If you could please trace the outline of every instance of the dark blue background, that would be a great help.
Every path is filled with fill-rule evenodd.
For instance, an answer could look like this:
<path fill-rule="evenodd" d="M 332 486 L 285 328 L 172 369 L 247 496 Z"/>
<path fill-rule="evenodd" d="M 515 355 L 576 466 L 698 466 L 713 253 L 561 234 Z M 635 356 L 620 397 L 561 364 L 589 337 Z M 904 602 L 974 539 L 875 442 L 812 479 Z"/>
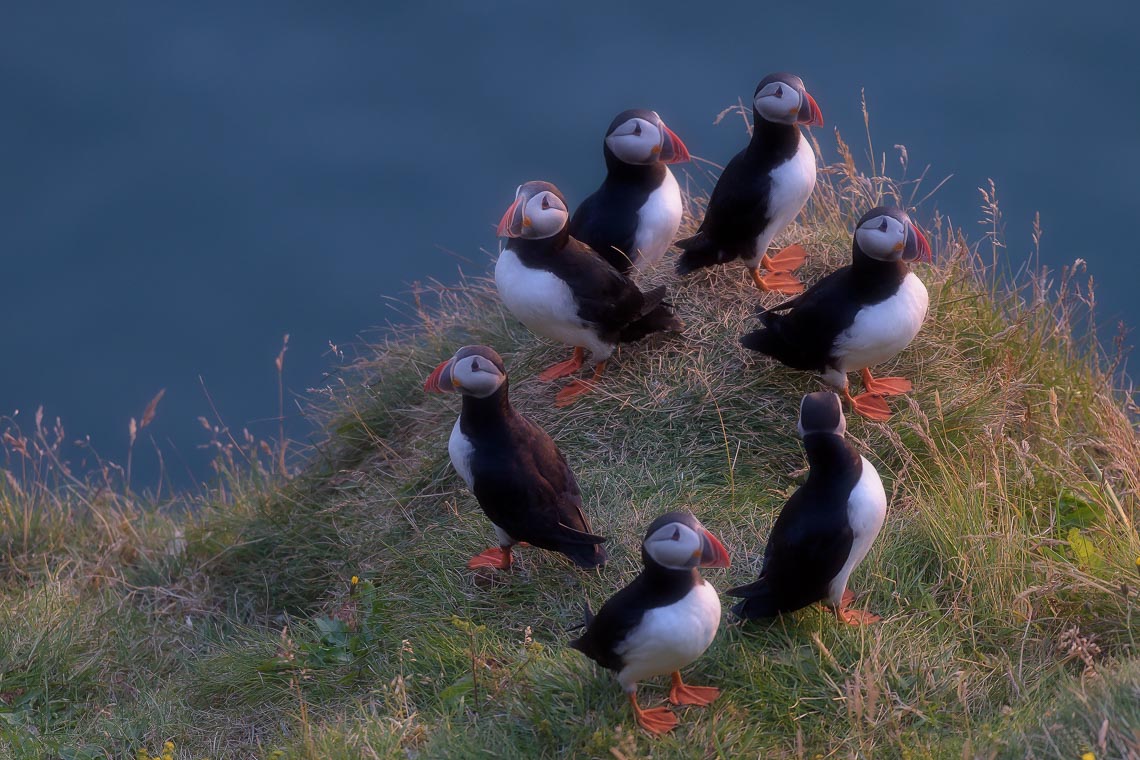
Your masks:
<path fill-rule="evenodd" d="M 1140 15 L 1131 3 L 698 3 L 663 0 L 628 8 L 615 3 L 179 3 L 126 0 L 114 3 L 5 3 L 0 26 L 0 330 L 0 410 L 26 422 L 39 404 L 114 460 L 124 458 L 128 423 L 160 387 L 168 388 L 153 430 L 181 477 L 206 473 L 198 415 L 210 413 L 199 375 L 228 423 L 268 435 L 277 406 L 273 359 L 286 332 L 292 335 L 286 370 L 288 387 L 302 393 L 334 365 L 327 343 L 349 344 L 361 330 L 399 316 L 385 301 L 413 280 L 486 270 L 494 225 L 519 182 L 540 177 L 558 183 L 574 203 L 601 179 L 601 135 L 614 113 L 633 105 L 656 108 L 695 154 L 723 164 L 745 140 L 738 120 L 713 127 L 713 117 L 773 69 L 801 73 L 828 120 L 818 137 L 830 152 L 835 125 L 863 155 L 860 89 L 865 87 L 877 149 L 906 143 L 914 169 L 932 163 L 932 179 L 955 175 L 936 197 L 937 207 L 979 237 L 978 187 L 990 176 L 999 184 L 1012 257 L 1025 257 L 1034 210 L 1043 214 L 1043 260 L 1055 266 L 1083 256 L 1100 283 L 1101 315 L 1137 321 L 1136 180 L 1140 159 L 1140 69 L 1133 64 Z M 152 453 L 135 459 L 144 483 L 156 473 Z"/>

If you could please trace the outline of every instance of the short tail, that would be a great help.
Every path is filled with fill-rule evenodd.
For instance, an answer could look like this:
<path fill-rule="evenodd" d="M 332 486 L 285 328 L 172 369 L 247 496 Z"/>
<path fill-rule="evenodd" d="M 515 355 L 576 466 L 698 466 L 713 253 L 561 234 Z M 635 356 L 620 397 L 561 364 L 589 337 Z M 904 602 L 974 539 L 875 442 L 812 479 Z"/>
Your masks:
<path fill-rule="evenodd" d="M 643 294 L 644 298 L 644 305 L 640 316 L 621 330 L 619 334 L 619 342 L 634 342 L 654 333 L 670 331 L 677 332 L 684 328 L 684 323 L 673 313 L 671 304 L 664 299 L 668 296 L 666 286 L 660 286 Z"/>
<path fill-rule="evenodd" d="M 768 312 L 760 315 L 761 329 L 744 334 L 740 339 L 741 345 L 747 349 L 761 353 L 795 369 L 811 369 L 810 362 L 802 355 L 805 347 L 785 337 L 781 322 L 783 315 Z"/>
<path fill-rule="evenodd" d="M 601 543 L 595 544 L 577 544 L 564 547 L 562 551 L 578 567 L 588 569 L 604 566 L 608 560 L 608 554 Z"/>
<path fill-rule="evenodd" d="M 706 232 L 700 231 L 696 235 L 677 242 L 676 245 L 682 250 L 682 254 L 677 260 L 675 266 L 678 275 L 686 275 L 699 269 L 717 265 L 725 262 L 729 259 L 723 256 L 719 245 L 712 241 Z"/>
<path fill-rule="evenodd" d="M 588 600 L 584 600 L 582 604 L 583 612 L 583 622 L 569 629 L 569 631 L 585 629 L 588 629 L 594 618 L 594 614 L 590 607 Z M 586 652 L 585 634 L 570 641 L 569 646 L 582 652 Z"/>
<path fill-rule="evenodd" d="M 761 578 L 752 583 L 730 589 L 724 593 L 729 596 L 742 598 L 742 600 L 731 608 L 732 613 L 742 620 L 772 617 L 780 612 L 766 579 Z"/>

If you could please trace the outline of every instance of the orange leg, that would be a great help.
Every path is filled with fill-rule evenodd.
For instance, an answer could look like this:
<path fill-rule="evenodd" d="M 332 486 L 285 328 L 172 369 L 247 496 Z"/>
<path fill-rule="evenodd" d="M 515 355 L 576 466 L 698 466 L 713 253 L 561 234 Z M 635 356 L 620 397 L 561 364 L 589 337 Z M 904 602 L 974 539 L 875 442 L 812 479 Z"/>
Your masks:
<path fill-rule="evenodd" d="M 547 382 L 562 378 L 570 375 L 577 371 L 584 363 L 584 349 L 580 347 L 576 347 L 571 359 L 552 365 L 538 375 L 540 381 Z"/>
<path fill-rule="evenodd" d="M 851 405 L 855 412 L 868 419 L 875 421 L 888 421 L 891 416 L 890 409 L 881 395 L 870 393 L 863 393 L 856 397 L 851 396 L 849 388 L 844 388 L 843 393 L 844 397 Z"/>
<path fill-rule="evenodd" d="M 573 403 L 580 397 L 592 391 L 603 373 L 606 362 L 602 361 L 596 364 L 593 377 L 589 380 L 576 379 L 566 386 L 556 395 L 554 406 L 559 408 L 567 406 Z"/>
<path fill-rule="evenodd" d="M 880 621 L 881 617 L 872 613 L 862 610 L 853 609 L 848 606 L 854 601 L 855 597 L 853 592 L 849 590 L 845 590 L 842 596 L 840 605 L 835 611 L 837 618 L 841 621 L 849 625 L 856 626 L 864 626 Z"/>
<path fill-rule="evenodd" d="M 638 704 L 635 692 L 630 692 L 629 697 L 637 723 L 649 733 L 657 735 L 666 733 L 678 725 L 678 720 L 666 706 L 648 709 L 642 709 Z"/>
<path fill-rule="evenodd" d="M 675 705 L 686 705 L 707 706 L 719 696 L 720 690 L 715 687 L 706 687 L 692 686 L 684 684 L 679 671 L 673 671 L 672 676 L 672 685 L 669 696 L 669 701 Z"/>
<path fill-rule="evenodd" d="M 790 295 L 795 295 L 804 291 L 805 286 L 797 277 L 789 272 L 779 271 L 762 276 L 757 269 L 750 269 L 750 274 L 756 287 L 763 292 L 775 292 Z"/>
<path fill-rule="evenodd" d="M 896 377 L 874 378 L 868 368 L 860 371 L 865 390 L 869 393 L 873 393 L 882 396 L 900 395 L 910 392 L 913 386 L 910 381 L 902 377 Z"/>
<path fill-rule="evenodd" d="M 803 265 L 807 256 L 807 252 L 802 246 L 795 244 L 783 249 L 771 258 L 766 253 L 761 257 L 760 267 L 773 272 L 791 272 Z"/>
<path fill-rule="evenodd" d="M 509 570 L 512 563 L 511 547 L 498 547 L 489 549 L 475 556 L 468 563 L 468 569 L 474 569 L 488 567 L 503 570 Z"/>

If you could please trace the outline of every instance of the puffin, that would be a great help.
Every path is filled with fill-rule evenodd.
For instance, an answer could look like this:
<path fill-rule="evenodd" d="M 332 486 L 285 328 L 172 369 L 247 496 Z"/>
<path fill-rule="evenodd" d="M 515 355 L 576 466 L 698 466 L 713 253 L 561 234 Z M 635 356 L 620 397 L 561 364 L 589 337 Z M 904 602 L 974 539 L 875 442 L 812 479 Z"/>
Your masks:
<path fill-rule="evenodd" d="M 521 185 L 499 224 L 497 234 L 507 238 L 495 265 L 495 282 L 501 299 L 510 312 L 536 334 L 575 347 L 572 359 L 551 366 L 539 375 L 540 380 L 549 381 L 573 374 L 584 364 L 584 349 L 589 349 L 595 367 L 592 380 L 575 380 L 557 393 L 554 406 L 566 406 L 591 390 L 601 376 L 607 361 L 619 343 L 633 342 L 656 332 L 681 330 L 683 323 L 673 314 L 664 285 L 643 293 L 631 279 L 614 268 L 583 243 L 570 236 L 567 225 L 569 215 L 565 198 L 553 184 L 534 180 Z"/>
<path fill-rule="evenodd" d="M 888 502 L 878 471 L 845 439 L 846 423 L 839 396 L 830 390 L 807 394 L 801 401 L 798 428 L 810 467 L 807 481 L 794 492 L 780 511 L 769 536 L 759 577 L 752 583 L 730 589 L 725 594 L 743 599 L 731 609 L 736 616 L 745 620 L 768 617 L 800 609 L 817 602 L 824 602 L 833 609 L 838 619 L 850 625 L 866 625 L 880 620 L 879 616 L 849 607 L 855 595 L 846 588 L 851 574 L 867 554 L 883 525 Z"/>
<path fill-rule="evenodd" d="M 665 513 L 650 524 L 642 544 L 643 570 L 633 581 L 610 598 L 594 616 L 585 604 L 585 632 L 569 645 L 607 669 L 614 671 L 630 702 L 638 724 L 652 734 L 666 733 L 679 723 L 667 706 L 644 709 L 637 702 L 636 689 L 640 680 L 670 673 L 673 681 L 668 700 L 675 705 L 708 705 L 719 696 L 718 688 L 685 685 L 679 671 L 700 657 L 712 642 L 719 627 L 721 607 L 717 592 L 700 574 L 698 568 L 728 568 L 731 558 L 721 542 L 687 511 Z"/>
<path fill-rule="evenodd" d="M 753 132 L 748 146 L 728 163 L 712 191 L 703 221 L 695 235 L 676 243 L 683 251 L 675 267 L 681 276 L 702 268 L 740 259 L 749 269 L 753 282 L 761 290 L 795 295 L 805 288 L 792 272 L 804 263 L 806 251 L 795 244 L 770 257 L 766 251 L 777 235 L 794 220 L 810 196 L 816 184 L 816 163 L 814 151 L 798 126 L 823 126 L 822 112 L 798 76 L 788 73 L 773 73 L 762 79 L 755 90 L 753 104 Z M 759 269 L 770 272 L 762 276 Z"/>
<path fill-rule="evenodd" d="M 473 493 L 495 530 L 499 545 L 477 555 L 468 562 L 469 569 L 487 567 L 508 570 L 512 563 L 512 546 L 523 543 L 563 554 L 582 569 L 602 566 L 607 560 L 603 537 L 595 535 L 583 510 L 580 489 L 564 455 L 545 431 L 511 406 L 508 395 L 508 377 L 500 354 L 486 346 L 465 346 L 433 370 L 424 383 L 424 391 L 437 393 L 458 392 L 462 397 L 462 411 L 450 434 L 448 449 L 452 466 Z"/>
<path fill-rule="evenodd" d="M 607 174 L 600 188 L 581 203 L 569 221 L 569 235 L 589 246 L 623 274 L 646 269 L 659 261 L 672 243 L 679 227 L 683 211 L 680 187 L 667 164 L 690 161 L 690 154 L 681 139 L 667 127 L 656 112 L 643 109 L 630 109 L 618 114 L 607 129 L 603 145 Z"/>
<path fill-rule="evenodd" d="M 827 275 L 804 293 L 781 304 L 759 312 L 762 329 L 744 335 L 740 342 L 747 348 L 767 355 L 792 368 L 819 372 L 823 380 L 842 393 L 855 412 L 871 420 L 884 421 L 890 419 L 890 410 L 883 397 L 908 393 L 913 383 L 901 377 L 874 378 L 869 367 L 888 361 L 907 347 L 920 330 L 928 309 L 928 292 L 919 278 L 910 270 L 909 261 L 931 261 L 931 248 L 924 234 L 901 208 L 882 206 L 869 210 L 857 223 L 852 246 L 852 263 Z M 860 371 L 865 392 L 855 398 L 850 393 L 847 372 Z"/>

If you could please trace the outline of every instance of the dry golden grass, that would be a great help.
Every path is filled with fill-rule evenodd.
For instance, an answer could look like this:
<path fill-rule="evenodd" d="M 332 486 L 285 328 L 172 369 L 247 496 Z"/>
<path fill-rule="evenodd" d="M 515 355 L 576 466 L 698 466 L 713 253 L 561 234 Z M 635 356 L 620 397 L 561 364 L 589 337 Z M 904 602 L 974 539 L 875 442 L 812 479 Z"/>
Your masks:
<path fill-rule="evenodd" d="M 766 533 L 805 464 L 793 430 L 800 397 L 819 382 L 751 355 L 737 344 L 760 301 L 741 269 L 729 267 L 678 282 L 666 265 L 648 278 L 668 285 L 686 332 L 621 349 L 594 398 L 562 410 L 551 406 L 558 385 L 536 382 L 535 374 L 566 351 L 537 339 L 508 316 L 485 278 L 416 289 L 411 323 L 384 333 L 324 395 L 314 413 L 329 433 L 300 478 L 276 479 L 282 448 L 219 442 L 221 481 L 189 514 L 145 511 L 120 488 L 94 489 L 41 473 L 16 473 L 0 493 L 0 739 L 18 756 L 116 757 L 168 741 L 190 756 L 389 757 L 855 757 L 1135 757 L 1140 751 L 1140 672 L 1136 644 L 1140 444 L 1113 361 L 1085 331 L 1093 295 L 1073 272 L 1007 275 L 1000 249 L 1000 210 L 991 187 L 983 198 L 992 235 L 975 249 L 944 218 L 925 218 L 938 259 L 919 271 L 932 295 L 931 315 L 920 337 L 888 370 L 916 379 L 914 395 L 891 402 L 897 414 L 888 425 L 849 419 L 851 438 L 882 472 L 892 501 L 885 530 L 852 584 L 884 622 L 855 631 L 812 609 L 763 625 L 725 624 L 711 650 L 693 667 L 694 682 L 721 684 L 725 693 L 709 710 L 684 709 L 680 729 L 656 740 L 635 730 L 615 682 L 565 646 L 585 598 L 597 605 L 637 572 L 641 531 L 661 511 L 688 506 L 722 538 L 734 556 L 732 569 L 707 574 L 719 589 L 754 578 Z M 539 551 L 522 549 L 510 574 L 471 573 L 464 562 L 491 538 L 489 525 L 447 464 L 446 441 L 458 404 L 421 393 L 425 374 L 464 343 L 488 343 L 503 353 L 511 376 L 513 403 L 553 434 L 579 477 L 595 529 L 610 537 L 612 563 L 599 573 L 582 573 Z M 840 140 L 841 161 L 827 168 L 807 212 L 780 242 L 802 242 L 812 254 L 804 273 L 812 280 L 848 260 L 852 219 L 882 199 L 920 200 L 929 184 L 888 180 L 883 157 L 867 177 Z M 699 218 L 701 194 L 687 201 Z"/>

